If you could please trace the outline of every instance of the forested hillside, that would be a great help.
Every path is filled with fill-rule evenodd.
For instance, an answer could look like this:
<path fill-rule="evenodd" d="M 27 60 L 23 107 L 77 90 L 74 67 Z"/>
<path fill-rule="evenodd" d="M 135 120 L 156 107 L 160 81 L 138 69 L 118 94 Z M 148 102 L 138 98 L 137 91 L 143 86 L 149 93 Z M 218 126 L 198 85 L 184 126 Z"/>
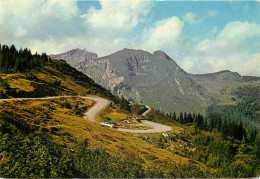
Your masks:
<path fill-rule="evenodd" d="M 24 97 L 42 97 L 46 96 L 69 95 L 79 95 L 77 94 L 85 95 L 89 94 L 101 96 L 108 99 L 117 100 L 109 91 L 97 84 L 90 78 L 69 65 L 65 61 L 59 60 L 52 60 L 44 53 L 41 55 L 35 54 L 31 54 L 31 51 L 26 48 L 24 49 L 16 50 L 15 46 L 8 47 L 7 45 L 0 45 L 0 49 L 1 53 L 0 58 L 1 64 L 0 62 L 1 76 L 0 80 L 1 84 L 0 89 L 1 98 Z"/>
<path fill-rule="evenodd" d="M 260 114 L 259 108 L 260 104 L 259 97 L 260 96 L 259 89 L 257 86 L 253 86 L 249 85 L 250 86 L 246 86 L 238 88 L 237 90 L 233 92 L 234 97 L 232 98 L 238 103 L 235 105 L 220 105 L 214 104 L 210 106 L 207 110 L 207 117 L 210 119 L 215 119 L 220 118 L 225 119 L 231 122 L 235 122 L 237 123 L 241 122 L 248 128 L 253 127 L 257 127 L 259 130 L 260 124 L 260 120 L 259 122 Z"/>
<path fill-rule="evenodd" d="M 207 173 L 207 177 L 218 177 L 222 178 L 225 177 L 240 178 L 258 176 L 260 172 L 260 146 L 259 129 L 252 125 L 249 127 L 244 122 L 240 116 L 238 116 L 233 120 L 221 114 L 215 117 L 203 116 L 200 114 L 187 114 L 181 112 L 179 115 L 173 114 L 158 118 L 161 114 L 156 113 L 156 117 L 152 118 L 154 120 L 168 125 L 172 125 L 176 126 L 173 132 L 166 138 L 153 135 L 153 136 L 146 135 L 141 137 L 147 142 L 154 143 L 164 149 L 170 150 L 179 155 L 189 158 L 194 161 L 198 161 L 205 164 L 208 168 L 212 169 L 212 173 Z M 152 117 L 154 114 L 150 113 L 148 117 Z M 184 130 L 179 129 L 178 127 L 184 128 Z"/>

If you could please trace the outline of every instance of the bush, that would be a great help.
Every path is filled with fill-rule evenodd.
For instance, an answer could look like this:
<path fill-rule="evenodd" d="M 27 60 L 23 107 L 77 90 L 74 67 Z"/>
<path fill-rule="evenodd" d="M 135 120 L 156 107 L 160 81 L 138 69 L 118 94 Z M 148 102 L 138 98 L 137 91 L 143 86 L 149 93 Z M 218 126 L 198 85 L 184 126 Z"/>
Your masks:
<path fill-rule="evenodd" d="M 63 107 L 64 107 L 68 109 L 72 109 L 72 107 L 70 103 L 66 102 L 64 104 L 63 102 Z"/>

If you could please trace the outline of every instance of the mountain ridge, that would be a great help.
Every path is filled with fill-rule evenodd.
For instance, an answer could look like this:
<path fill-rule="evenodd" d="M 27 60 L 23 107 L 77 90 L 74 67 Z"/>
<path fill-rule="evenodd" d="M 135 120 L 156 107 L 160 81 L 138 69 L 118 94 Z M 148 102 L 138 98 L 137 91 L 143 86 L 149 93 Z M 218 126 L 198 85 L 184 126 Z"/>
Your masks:
<path fill-rule="evenodd" d="M 203 112 L 207 105 L 213 100 L 205 88 L 201 86 L 195 81 L 189 77 L 187 72 L 186 72 L 171 58 L 164 52 L 160 50 L 155 51 L 152 53 L 138 49 L 139 50 L 125 48 L 105 57 L 94 58 L 79 62 L 78 65 L 72 64 L 71 65 L 89 76 L 102 86 L 110 90 L 114 94 L 128 99 L 129 101 L 134 102 L 143 103 L 152 106 L 165 112 L 182 112 L 180 111 L 193 112 L 198 111 Z M 67 53 L 65 60 L 69 63 L 74 60 L 78 60 L 74 56 Z M 61 59 L 62 56 L 56 55 L 55 59 Z M 157 104 L 160 103 L 160 108 Z"/>
<path fill-rule="evenodd" d="M 221 77 L 222 76 L 221 80 L 229 80 L 229 78 L 233 78 L 233 80 L 242 80 L 240 81 L 246 80 L 246 81 L 250 80 L 254 81 L 255 80 L 260 80 L 260 77 L 256 76 L 252 76 L 244 75 L 246 76 L 241 75 L 237 72 L 234 72 L 230 70 L 224 70 L 220 71 L 211 73 L 197 74 L 193 74 L 189 73 L 189 75 L 193 76 L 195 78 L 212 78 L 210 79 L 214 78 L 216 79 Z M 224 77 L 226 78 L 223 78 Z"/>
<path fill-rule="evenodd" d="M 78 64 L 82 62 L 88 61 L 88 60 L 97 58 L 97 54 L 95 53 L 89 52 L 85 49 L 81 50 L 83 49 L 76 48 L 63 53 L 61 53 L 57 55 L 53 54 L 49 55 L 50 58 L 57 59 L 57 58 L 66 60 L 67 63 L 77 68 Z M 72 58 L 67 58 L 68 55 L 74 58 L 70 59 Z M 75 60 L 76 59 L 78 60 Z"/>
<path fill-rule="evenodd" d="M 229 105 L 230 104 L 235 105 L 233 92 L 238 88 L 247 85 L 255 85 L 260 86 L 260 77 L 254 76 L 242 76 L 237 72 L 233 72 L 229 70 L 224 70 L 217 72 L 201 74 L 192 74 L 185 71 L 170 57 L 164 52 L 160 50 L 157 50 L 151 53 L 140 49 L 131 49 L 125 48 L 108 55 L 78 62 L 77 56 L 73 55 L 71 56 L 68 52 L 66 56 L 55 55 L 55 59 L 61 59 L 62 56 L 68 63 L 89 76 L 96 82 L 107 89 L 112 93 L 120 97 L 124 97 L 131 102 L 137 102 L 149 105 L 166 113 L 179 112 L 192 112 L 197 111 L 204 113 L 208 105 L 215 102 Z M 71 62 L 77 63 L 76 65 Z"/>
<path fill-rule="evenodd" d="M 61 57 L 61 55 L 70 54 L 72 51 L 72 53 L 76 51 L 83 51 L 88 53 L 93 54 L 97 57 L 95 58 L 104 58 L 108 56 L 112 55 L 116 53 L 124 50 L 128 50 L 141 51 L 146 52 L 152 55 L 153 54 L 158 53 L 162 53 L 166 55 L 169 60 L 173 60 L 173 62 L 177 64 L 168 54 L 161 50 L 157 50 L 151 53 L 152 52 L 145 51 L 141 49 L 138 49 L 124 48 L 108 55 L 98 57 L 97 53 L 93 52 L 91 52 L 85 49 L 75 48 L 76 49 L 72 49 L 65 52 L 56 54 L 52 54 L 48 55 L 50 57 L 54 59 L 62 60 L 60 59 L 62 59 L 66 61 L 69 59 L 66 60 Z M 200 76 L 215 75 L 225 73 L 234 73 L 242 77 L 246 77 L 244 78 L 251 77 L 257 79 L 259 78 L 260 80 L 260 77 L 255 75 L 242 75 L 238 72 L 236 72 L 226 69 L 227 70 L 222 70 L 214 72 L 206 73 L 191 73 L 184 71 L 188 74 L 191 75 Z M 95 59 L 94 57 L 93 59 Z"/>

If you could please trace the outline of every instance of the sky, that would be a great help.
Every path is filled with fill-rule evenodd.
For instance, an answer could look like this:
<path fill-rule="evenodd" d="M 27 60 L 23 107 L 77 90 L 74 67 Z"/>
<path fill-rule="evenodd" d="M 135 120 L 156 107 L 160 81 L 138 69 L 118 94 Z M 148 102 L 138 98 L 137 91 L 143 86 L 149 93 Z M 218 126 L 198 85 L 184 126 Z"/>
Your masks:
<path fill-rule="evenodd" d="M 91 52 L 97 53 L 99 57 L 107 55 L 126 48 L 135 49 L 142 49 L 151 53 L 157 50 L 162 50 L 172 58 L 186 71 L 190 73 L 209 73 L 224 70 L 229 70 L 240 73 L 242 75 L 251 75 L 260 76 L 260 1 L 153 1 L 135 0 L 119 1 L 115 0 L 111 1 L 85 1 L 63 0 L 0 0 L 0 43 L 9 45 L 13 44 L 18 48 L 23 48 L 28 47 L 34 52 L 52 54 L 61 53 L 76 48 L 85 49 Z"/>

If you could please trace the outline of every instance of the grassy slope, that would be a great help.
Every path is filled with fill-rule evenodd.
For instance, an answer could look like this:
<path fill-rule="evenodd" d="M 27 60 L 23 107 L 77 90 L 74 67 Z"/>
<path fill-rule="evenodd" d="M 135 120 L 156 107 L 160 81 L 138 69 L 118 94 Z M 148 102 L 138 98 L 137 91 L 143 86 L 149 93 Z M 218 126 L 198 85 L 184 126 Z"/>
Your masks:
<path fill-rule="evenodd" d="M 34 69 L 29 72 L 25 73 L 5 74 L 1 74 L 1 81 L 0 90 L 2 98 L 23 97 L 42 97 L 47 96 L 70 95 L 83 95 L 92 94 L 96 95 L 101 96 L 108 99 L 116 100 L 114 96 L 107 90 L 97 84 L 91 79 L 82 73 L 71 67 L 65 62 L 56 60 L 54 60 L 42 68 L 38 68 Z M 55 85 L 56 81 L 60 81 L 60 85 Z"/>
<path fill-rule="evenodd" d="M 210 81 L 198 81 L 201 85 L 205 86 L 212 95 L 213 96 L 217 99 L 219 104 L 222 105 L 236 105 L 237 103 L 236 101 L 232 100 L 232 96 L 234 98 L 235 96 L 231 93 L 233 92 L 240 87 L 251 85 L 260 87 L 260 83 L 259 81 L 245 82 L 238 82 L 220 81 L 213 81 L 208 80 Z"/>
<path fill-rule="evenodd" d="M 31 125 L 31 130 L 40 133 L 44 133 L 49 136 L 52 141 L 62 145 L 67 148 L 73 148 L 78 143 L 87 138 L 90 142 L 90 147 L 95 148 L 105 148 L 110 154 L 131 160 L 135 162 L 141 163 L 143 167 L 162 171 L 166 173 L 179 173 L 179 175 L 168 175 L 171 176 L 194 176 L 198 173 L 204 172 L 208 169 L 200 163 L 194 162 L 187 158 L 175 154 L 167 150 L 162 149 L 156 145 L 142 140 L 140 136 L 119 132 L 117 130 L 102 126 L 83 119 L 80 115 L 82 111 L 86 110 L 86 106 L 91 106 L 93 102 L 88 100 L 78 99 L 64 99 L 56 100 L 52 99 L 50 100 L 41 100 L 23 101 L 19 102 L 15 101 L 1 102 L 1 115 L 5 115 L 14 119 L 20 126 L 24 123 Z M 10 98 L 15 97 L 34 97 L 64 95 L 87 95 L 91 94 L 107 98 L 116 101 L 117 99 L 111 95 L 108 91 L 94 83 L 94 82 L 83 74 L 77 71 L 61 61 L 54 60 L 43 68 L 31 70 L 31 73 L 2 74 L 2 81 L 0 89 L 2 92 L 2 97 Z M 99 120 L 105 120 L 101 117 L 115 115 L 121 119 L 123 112 L 119 110 L 117 105 L 114 105 L 115 110 L 108 109 L 102 112 Z M 56 81 L 61 81 L 61 85 L 54 85 Z M 127 116 L 133 116 L 133 114 L 123 113 Z"/>
<path fill-rule="evenodd" d="M 200 163 L 195 164 L 189 159 L 175 154 L 167 150 L 162 149 L 156 145 L 143 141 L 140 137 L 125 133 L 120 132 L 115 129 L 102 126 L 102 125 L 86 120 L 75 114 L 75 103 L 79 104 L 79 110 L 86 106 L 91 106 L 92 101 L 79 98 L 73 99 L 68 98 L 64 99 L 33 100 L 19 101 L 7 101 L 1 103 L 2 109 L 1 115 L 11 117 L 20 124 L 28 124 L 38 133 L 44 132 L 53 142 L 72 149 L 79 143 L 85 139 L 89 140 L 91 148 L 103 148 L 107 150 L 107 152 L 115 156 L 119 156 L 135 162 L 141 163 L 146 168 L 163 171 L 174 172 L 179 166 L 185 173 L 185 166 L 195 167 L 197 172 L 201 171 L 205 172 L 206 167 Z M 66 103 L 70 103 L 71 109 L 64 107 Z"/>

